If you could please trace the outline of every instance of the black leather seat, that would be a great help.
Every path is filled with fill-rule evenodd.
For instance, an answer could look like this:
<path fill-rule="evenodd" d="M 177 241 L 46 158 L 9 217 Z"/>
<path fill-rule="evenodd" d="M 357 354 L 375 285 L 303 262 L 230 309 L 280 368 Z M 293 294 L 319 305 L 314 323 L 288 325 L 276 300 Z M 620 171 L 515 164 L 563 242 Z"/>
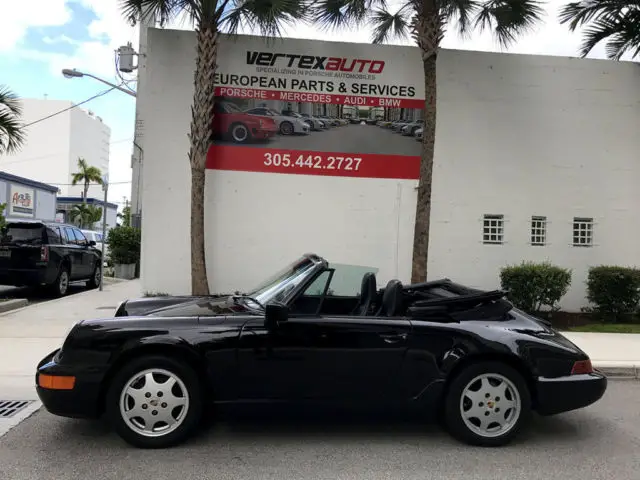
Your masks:
<path fill-rule="evenodd" d="M 377 285 L 375 274 L 371 272 L 366 272 L 362 278 L 361 287 L 360 299 L 359 303 L 353 311 L 353 315 L 360 316 L 365 316 L 369 313 L 372 304 L 376 297 Z"/>
<path fill-rule="evenodd" d="M 379 316 L 383 316 L 392 317 L 401 315 L 403 310 L 403 285 L 399 280 L 393 279 L 388 282 L 384 290 L 381 306 L 376 315 Z"/>

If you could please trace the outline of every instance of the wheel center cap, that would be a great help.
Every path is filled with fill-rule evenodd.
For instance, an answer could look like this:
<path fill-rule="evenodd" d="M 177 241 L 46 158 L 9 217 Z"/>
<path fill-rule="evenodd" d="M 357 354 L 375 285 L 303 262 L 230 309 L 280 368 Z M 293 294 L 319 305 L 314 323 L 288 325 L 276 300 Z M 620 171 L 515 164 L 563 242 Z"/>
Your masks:
<path fill-rule="evenodd" d="M 158 400 L 154 400 L 156 399 L 152 400 L 151 399 L 150 404 L 155 407 L 156 406 L 158 405 Z"/>
<path fill-rule="evenodd" d="M 492 402 L 491 400 L 487 402 L 487 406 L 490 408 L 493 408 L 495 404 L 493 400 Z"/>

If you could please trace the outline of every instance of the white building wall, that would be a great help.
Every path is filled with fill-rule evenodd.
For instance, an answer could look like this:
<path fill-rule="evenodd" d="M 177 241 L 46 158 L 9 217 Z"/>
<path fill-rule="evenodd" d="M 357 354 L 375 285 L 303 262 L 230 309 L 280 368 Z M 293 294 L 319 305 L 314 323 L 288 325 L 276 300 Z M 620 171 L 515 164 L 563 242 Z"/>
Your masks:
<path fill-rule="evenodd" d="M 60 187 L 60 196 L 79 196 L 83 188 L 70 186 L 72 174 L 77 171 L 77 160 L 79 156 L 85 157 L 88 163 L 101 169 L 104 173 L 108 173 L 109 157 L 110 128 L 95 116 L 90 115 L 79 106 L 26 128 L 26 142 L 18 153 L 10 156 L 0 156 L 0 170 L 16 175 Z M 27 124 L 73 106 L 71 101 L 40 99 L 21 99 L 23 107 L 23 122 Z M 101 186 L 91 186 L 88 195 L 101 197 Z"/>
<path fill-rule="evenodd" d="M 439 56 L 438 116 L 429 264 L 429 279 L 446 277 L 474 286 L 491 289 L 499 286 L 499 268 L 525 260 L 550 261 L 573 270 L 573 284 L 561 307 L 575 311 L 584 305 L 584 283 L 588 266 L 606 263 L 625 265 L 640 264 L 639 221 L 635 210 L 640 203 L 640 191 L 637 187 L 640 113 L 640 72 L 635 64 L 551 57 L 444 50 Z M 206 193 L 206 245 L 208 269 L 212 292 L 245 289 L 302 252 L 315 251 L 337 262 L 378 265 L 381 269 L 380 283 L 394 276 L 409 281 L 415 205 L 415 182 L 296 176 L 220 171 L 208 171 Z M 187 157 L 194 49 L 193 32 L 149 30 L 148 83 L 138 100 L 145 127 L 145 173 L 142 183 L 144 203 L 141 276 L 144 290 L 184 293 L 190 292 L 190 177 Z M 571 222 L 575 215 L 595 218 L 595 245 L 591 248 L 571 247 Z M 486 213 L 505 214 L 505 245 L 482 245 L 482 216 Z M 549 220 L 546 247 L 529 246 L 531 215 L 545 215 Z M 389 118 L 399 118 L 402 112 L 395 110 Z"/>
<path fill-rule="evenodd" d="M 640 218 L 637 213 L 640 202 L 638 153 L 640 149 L 640 69 L 632 63 L 539 56 L 498 54 L 446 50 L 439 57 L 438 115 L 429 264 L 429 277 L 433 279 L 444 276 L 479 287 L 492 288 L 499 286 L 499 268 L 524 260 L 549 261 L 574 270 L 572 288 L 562 303 L 563 309 L 576 311 L 586 303 L 584 283 L 589 266 L 600 264 L 640 265 Z M 482 240 L 482 218 L 483 214 L 505 214 L 505 245 L 483 245 Z M 593 248 L 572 247 L 572 221 L 575 216 L 593 217 L 595 221 Z M 529 246 L 531 215 L 548 216 L 547 246 Z"/>
<path fill-rule="evenodd" d="M 246 290 L 305 252 L 314 251 L 334 262 L 377 266 L 380 270 L 378 281 L 382 285 L 392 277 L 409 278 L 415 205 L 414 181 L 287 175 L 208 170 L 206 189 L 206 253 L 211 292 Z M 141 279 L 144 291 L 161 291 L 176 294 L 190 293 L 190 169 L 187 157 L 192 81 L 195 48 L 193 32 L 150 29 L 148 33 L 147 88 L 138 95 L 145 126 L 144 145 L 145 159 L 143 183 L 143 198 Z"/>

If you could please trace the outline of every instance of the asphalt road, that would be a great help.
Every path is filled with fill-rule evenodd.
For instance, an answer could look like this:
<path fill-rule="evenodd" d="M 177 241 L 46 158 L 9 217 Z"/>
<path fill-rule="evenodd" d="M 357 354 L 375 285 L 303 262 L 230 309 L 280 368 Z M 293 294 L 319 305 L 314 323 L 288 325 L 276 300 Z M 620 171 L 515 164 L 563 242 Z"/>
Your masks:
<path fill-rule="evenodd" d="M 271 148 L 316 151 L 321 152 L 366 153 L 398 155 L 409 155 L 416 156 L 420 155 L 421 145 L 412 137 L 405 137 L 392 131 L 375 126 L 355 124 L 351 124 L 344 126 L 336 127 L 323 131 L 312 132 L 308 135 L 292 135 L 288 136 L 278 135 L 266 142 L 257 142 L 246 145 L 260 148 Z M 234 143 L 218 141 L 219 145 L 235 145 Z"/>
<path fill-rule="evenodd" d="M 324 420 L 310 424 L 267 422 L 249 426 L 245 423 L 229 423 L 210 428 L 187 445 L 166 450 L 146 451 L 128 447 L 102 423 L 57 418 L 41 410 L 0 439 L 0 480 L 53 479 L 138 479 L 224 480 L 254 479 L 267 480 L 320 479 L 469 480 L 547 480 L 551 479 L 574 480 L 638 480 L 640 474 L 640 382 L 614 381 L 600 402 L 586 409 L 548 418 L 536 417 L 530 429 L 512 445 L 497 449 L 474 448 L 457 443 L 435 426 L 409 425 L 392 422 L 370 426 L 358 425 L 346 426 Z"/>

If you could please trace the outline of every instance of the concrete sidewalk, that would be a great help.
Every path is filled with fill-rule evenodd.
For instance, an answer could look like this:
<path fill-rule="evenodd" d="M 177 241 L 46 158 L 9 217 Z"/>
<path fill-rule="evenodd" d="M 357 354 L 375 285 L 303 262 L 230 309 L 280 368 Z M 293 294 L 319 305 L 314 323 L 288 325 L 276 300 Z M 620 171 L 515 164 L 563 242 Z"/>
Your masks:
<path fill-rule="evenodd" d="M 112 316 L 118 304 L 124 299 L 141 296 L 141 288 L 139 279 L 116 283 L 105 283 L 103 291 L 92 290 L 29 306 L 0 315 L 0 350 L 3 360 L 0 364 L 0 399 L 5 400 L 21 399 L 28 400 L 37 398 L 34 386 L 34 374 L 36 366 L 42 357 L 59 347 L 71 326 L 79 320 Z"/>

